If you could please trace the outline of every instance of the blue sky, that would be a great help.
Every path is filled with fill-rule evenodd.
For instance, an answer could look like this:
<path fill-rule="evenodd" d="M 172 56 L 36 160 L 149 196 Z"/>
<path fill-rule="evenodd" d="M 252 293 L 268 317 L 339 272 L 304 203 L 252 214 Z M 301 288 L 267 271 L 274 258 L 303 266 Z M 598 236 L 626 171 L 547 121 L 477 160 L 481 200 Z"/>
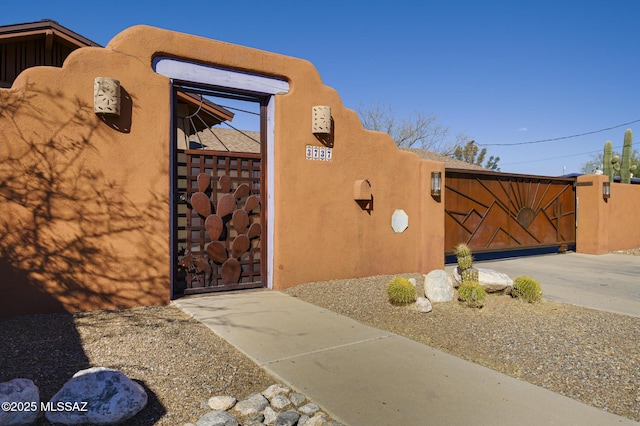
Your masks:
<path fill-rule="evenodd" d="M 0 25 L 51 19 L 104 46 L 121 30 L 136 24 L 145 24 L 306 59 L 314 64 L 326 84 L 336 89 L 346 107 L 355 109 L 378 104 L 391 106 L 401 117 L 417 112 L 437 115 L 439 123 L 450 128 L 451 134 L 464 133 L 480 144 L 522 144 L 487 146 L 489 154 L 500 156 L 501 171 L 547 175 L 575 172 L 610 140 L 621 148 L 625 127 L 636 130 L 636 148 L 640 147 L 640 122 L 585 136 L 531 144 L 521 143 L 581 134 L 640 120 L 640 2 L 636 0 L 472 1 L 411 1 L 381 2 L 337 0 L 314 2 L 299 0 L 205 1 L 175 2 L 163 1 L 57 2 L 35 0 L 3 4 Z"/>

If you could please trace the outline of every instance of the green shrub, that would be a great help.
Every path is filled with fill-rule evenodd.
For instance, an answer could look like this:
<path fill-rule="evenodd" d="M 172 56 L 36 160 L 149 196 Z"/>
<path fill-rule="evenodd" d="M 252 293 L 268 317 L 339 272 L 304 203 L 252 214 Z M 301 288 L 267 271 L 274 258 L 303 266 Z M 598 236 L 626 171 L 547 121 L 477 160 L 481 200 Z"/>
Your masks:
<path fill-rule="evenodd" d="M 416 301 L 416 290 L 412 282 L 405 278 L 401 277 L 394 277 L 387 285 L 387 292 L 389 299 L 393 304 L 402 305 Z"/>
<path fill-rule="evenodd" d="M 484 300 L 486 296 L 486 292 L 479 282 L 475 281 L 463 281 L 458 289 L 458 300 L 462 302 L 469 307 L 480 308 L 484 305 Z"/>
<path fill-rule="evenodd" d="M 519 276 L 514 279 L 513 288 L 510 294 L 514 297 L 518 297 L 530 303 L 539 302 L 542 298 L 542 289 L 539 282 L 535 279 L 528 276 Z"/>

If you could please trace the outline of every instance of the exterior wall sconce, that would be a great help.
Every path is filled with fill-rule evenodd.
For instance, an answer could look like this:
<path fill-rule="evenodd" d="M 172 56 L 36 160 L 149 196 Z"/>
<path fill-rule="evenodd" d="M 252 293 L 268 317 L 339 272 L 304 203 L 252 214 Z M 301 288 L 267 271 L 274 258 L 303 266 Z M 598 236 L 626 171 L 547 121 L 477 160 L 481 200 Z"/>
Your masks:
<path fill-rule="evenodd" d="M 117 116 L 120 116 L 121 97 L 120 84 L 119 80 L 106 77 L 96 77 L 94 81 L 94 114 Z"/>
<path fill-rule="evenodd" d="M 611 187 L 610 182 L 603 182 L 602 194 L 604 200 L 608 200 L 610 198 L 611 194 L 610 189 L 611 191 Z"/>
<path fill-rule="evenodd" d="M 326 135 L 331 134 L 331 110 L 330 106 L 312 106 L 312 133 L 318 135 Z"/>
<path fill-rule="evenodd" d="M 441 189 L 442 181 L 441 172 L 431 172 L 431 196 L 434 198 L 439 199 L 441 196 Z"/>
<path fill-rule="evenodd" d="M 368 212 L 370 215 L 373 208 L 373 197 L 370 180 L 366 179 L 361 180 L 356 180 L 354 183 L 354 199 L 361 209 Z"/>

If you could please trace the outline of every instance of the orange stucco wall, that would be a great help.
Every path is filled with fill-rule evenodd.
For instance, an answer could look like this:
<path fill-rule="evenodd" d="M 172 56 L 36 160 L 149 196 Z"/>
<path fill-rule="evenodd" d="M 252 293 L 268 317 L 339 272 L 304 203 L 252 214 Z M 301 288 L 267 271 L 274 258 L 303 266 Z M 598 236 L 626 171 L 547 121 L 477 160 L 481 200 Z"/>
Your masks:
<path fill-rule="evenodd" d="M 444 172 L 444 164 L 420 159 L 414 154 L 398 150 L 388 135 L 364 130 L 355 112 L 345 108 L 336 92 L 323 84 L 315 68 L 307 61 L 225 43 L 140 25 L 118 34 L 106 48 L 81 48 L 70 55 L 62 68 L 38 67 L 23 71 L 11 89 L 0 90 L 0 293 L 0 317 L 34 312 L 73 311 L 168 303 L 170 296 L 170 211 L 169 206 L 170 80 L 152 71 L 153 57 L 165 56 L 286 79 L 290 85 L 289 93 L 275 96 L 275 159 L 274 172 L 274 263 L 272 267 L 274 288 L 279 289 L 309 281 L 415 271 L 424 273 L 444 265 L 444 204 L 429 196 L 431 171 Z M 305 145 L 322 146 L 311 132 L 311 108 L 315 105 L 330 105 L 334 122 L 333 162 L 314 162 L 305 159 Z M 123 90 L 122 115 L 117 119 L 101 119 L 93 113 L 93 79 L 99 76 L 119 79 Z M 373 210 L 365 211 L 353 200 L 353 182 L 358 179 L 368 179 L 372 184 Z M 391 227 L 391 214 L 401 208 L 409 215 L 409 229 L 396 235 Z"/>
<path fill-rule="evenodd" d="M 588 184 L 577 186 L 578 212 L 577 235 L 576 248 L 578 252 L 592 254 L 602 254 L 617 250 L 636 248 L 640 247 L 640 223 L 635 219 L 640 208 L 640 185 L 635 185 L 615 183 L 611 183 L 611 196 L 607 201 L 602 197 L 602 189 L 603 183 L 608 181 L 608 177 L 601 175 L 586 175 L 578 178 L 578 183 Z"/>

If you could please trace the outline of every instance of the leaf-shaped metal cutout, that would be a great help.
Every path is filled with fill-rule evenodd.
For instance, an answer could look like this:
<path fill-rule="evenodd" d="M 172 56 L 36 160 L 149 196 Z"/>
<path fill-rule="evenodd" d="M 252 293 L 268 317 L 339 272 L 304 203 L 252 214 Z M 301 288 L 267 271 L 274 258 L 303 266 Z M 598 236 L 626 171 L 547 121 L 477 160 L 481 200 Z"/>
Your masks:
<path fill-rule="evenodd" d="M 229 258 L 224 262 L 222 266 L 221 271 L 222 280 L 224 284 L 235 284 L 239 281 L 241 273 L 241 266 L 238 260 L 234 258 Z"/>
<path fill-rule="evenodd" d="M 220 188 L 222 192 L 226 193 L 230 192 L 231 188 L 231 180 L 229 176 L 227 175 L 222 175 L 224 176 L 220 176 L 219 181 Z"/>
<path fill-rule="evenodd" d="M 209 236 L 213 242 L 219 239 L 224 225 L 222 220 L 219 216 L 215 214 L 211 214 L 206 218 L 205 223 L 205 227 Z"/>
<path fill-rule="evenodd" d="M 248 184 L 244 183 L 240 185 L 239 185 L 234 192 L 233 196 L 238 199 L 246 196 L 250 194 L 250 188 Z"/>
<path fill-rule="evenodd" d="M 226 216 L 234 211 L 236 207 L 236 199 L 230 194 L 223 194 L 218 200 L 216 211 L 217 215 L 222 218 Z"/>
<path fill-rule="evenodd" d="M 209 199 L 205 193 L 201 192 L 197 192 L 192 194 L 190 202 L 193 208 L 196 212 L 202 216 L 206 217 L 211 214 L 211 203 Z"/>
<path fill-rule="evenodd" d="M 256 223 L 251 224 L 251 225 L 248 230 L 247 235 L 249 239 L 252 239 L 260 236 L 261 232 L 261 224 L 256 222 Z"/>
<path fill-rule="evenodd" d="M 249 212 L 256 208 L 259 204 L 259 198 L 255 195 L 250 195 L 247 199 L 245 203 L 244 210 L 247 212 Z"/>
<path fill-rule="evenodd" d="M 218 241 L 214 241 L 207 246 L 206 251 L 209 257 L 216 263 L 221 264 L 225 262 L 228 258 L 228 254 L 226 249 L 223 243 Z"/>
<path fill-rule="evenodd" d="M 234 227 L 237 231 L 238 234 L 244 234 L 249 226 L 249 218 L 248 213 L 244 210 L 236 210 L 233 214 L 232 218 L 232 222 Z"/>
<path fill-rule="evenodd" d="M 249 238 L 245 235 L 238 235 L 232 243 L 231 250 L 231 256 L 238 259 L 249 249 L 250 243 Z"/>
<path fill-rule="evenodd" d="M 198 188 L 200 192 L 206 192 L 208 188 L 209 189 L 211 181 L 211 177 L 209 174 L 205 173 L 202 173 L 198 174 L 197 179 Z"/>

